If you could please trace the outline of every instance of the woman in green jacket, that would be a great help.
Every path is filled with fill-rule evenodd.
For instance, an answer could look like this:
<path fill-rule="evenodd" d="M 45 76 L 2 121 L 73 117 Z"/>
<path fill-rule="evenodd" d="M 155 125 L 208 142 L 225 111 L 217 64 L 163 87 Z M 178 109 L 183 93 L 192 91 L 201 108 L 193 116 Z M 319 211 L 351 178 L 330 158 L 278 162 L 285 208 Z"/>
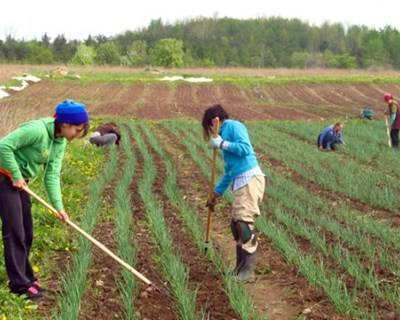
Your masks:
<path fill-rule="evenodd" d="M 2 230 L 5 264 L 9 280 L 10 291 L 17 294 L 25 294 L 28 299 L 35 300 L 43 297 L 41 288 L 33 272 L 29 259 L 29 255 L 33 237 L 33 232 L 30 196 L 22 189 L 28 185 L 29 180 L 37 176 L 40 168 L 44 166 L 44 183 L 51 203 L 58 212 L 58 217 L 65 222 L 69 217 L 64 209 L 62 201 L 60 181 L 60 175 L 64 153 L 67 142 L 87 134 L 89 119 L 85 105 L 71 100 L 66 100 L 57 105 L 54 118 L 45 118 L 24 123 L 18 128 L 0 140 L 0 217 L 2 221 Z"/>

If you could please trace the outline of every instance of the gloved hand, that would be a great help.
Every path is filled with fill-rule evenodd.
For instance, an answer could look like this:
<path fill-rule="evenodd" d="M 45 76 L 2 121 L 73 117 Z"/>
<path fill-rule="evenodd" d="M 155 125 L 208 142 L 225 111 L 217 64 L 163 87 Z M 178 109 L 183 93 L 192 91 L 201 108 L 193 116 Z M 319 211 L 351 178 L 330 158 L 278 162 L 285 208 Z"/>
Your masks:
<path fill-rule="evenodd" d="M 216 149 L 220 148 L 223 141 L 222 137 L 219 135 L 216 137 L 212 137 L 211 140 L 211 146 Z"/>
<path fill-rule="evenodd" d="M 206 207 L 210 208 L 211 211 L 214 212 L 216 203 L 217 202 L 217 198 L 221 196 L 217 193 L 215 192 L 214 191 L 207 201 L 206 206 Z"/>

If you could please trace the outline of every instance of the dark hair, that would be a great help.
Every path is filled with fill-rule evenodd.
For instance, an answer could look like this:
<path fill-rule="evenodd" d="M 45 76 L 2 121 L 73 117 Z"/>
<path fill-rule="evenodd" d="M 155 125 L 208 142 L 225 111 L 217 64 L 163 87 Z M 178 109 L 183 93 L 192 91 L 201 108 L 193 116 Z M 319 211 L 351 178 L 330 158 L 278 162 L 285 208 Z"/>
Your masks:
<path fill-rule="evenodd" d="M 219 104 L 212 106 L 205 110 L 202 121 L 203 133 L 204 139 L 209 141 L 211 133 L 212 120 L 218 117 L 221 122 L 225 120 L 225 119 L 229 119 L 229 115 L 228 114 L 223 107 Z"/>
<path fill-rule="evenodd" d="M 112 122 L 106 122 L 101 125 L 104 125 L 115 127 L 118 127 L 116 123 L 111 121 Z"/>
<path fill-rule="evenodd" d="M 58 122 L 56 119 L 55 122 L 55 135 L 60 134 L 61 132 L 61 128 L 64 123 L 62 122 Z M 90 128 L 89 122 L 84 124 L 84 128 L 83 132 L 79 138 L 82 138 L 86 136 L 89 130 L 89 126 Z M 81 125 L 79 124 L 71 124 L 74 125 Z"/>

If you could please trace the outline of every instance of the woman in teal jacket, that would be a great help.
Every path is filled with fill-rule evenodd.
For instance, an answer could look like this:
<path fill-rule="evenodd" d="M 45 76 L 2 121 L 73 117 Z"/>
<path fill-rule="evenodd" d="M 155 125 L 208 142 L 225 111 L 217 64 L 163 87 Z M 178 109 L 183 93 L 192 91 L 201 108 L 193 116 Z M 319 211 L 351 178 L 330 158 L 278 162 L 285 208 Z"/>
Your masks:
<path fill-rule="evenodd" d="M 66 100 L 57 105 L 54 118 L 47 118 L 31 121 L 23 124 L 18 128 L 0 140 L 0 217 L 2 221 L 2 232 L 4 249 L 5 265 L 9 280 L 10 291 L 17 294 L 25 294 L 28 299 L 34 300 L 42 298 L 42 290 L 33 272 L 29 259 L 29 255 L 33 237 L 33 232 L 30 197 L 23 189 L 31 179 L 38 175 L 40 168 L 44 166 L 44 183 L 51 203 L 58 212 L 58 217 L 64 221 L 68 219 L 68 215 L 64 209 L 62 201 L 60 181 L 60 175 L 66 142 L 87 134 L 89 120 L 86 108 L 83 104 L 70 100 Z"/>
<path fill-rule="evenodd" d="M 253 281 L 255 276 L 254 273 L 256 262 L 256 252 L 258 244 L 256 238 L 254 225 L 256 217 L 260 216 L 260 211 L 259 206 L 263 198 L 265 187 L 265 177 L 260 168 L 246 128 L 243 123 L 236 120 L 230 120 L 227 112 L 219 105 L 215 105 L 206 110 L 203 117 L 202 124 L 204 135 L 207 140 L 211 139 L 211 144 L 213 148 L 221 149 L 224 162 L 224 174 L 220 179 L 214 189 L 214 196 L 208 201 L 207 206 L 213 208 L 217 198 L 221 197 L 230 185 L 234 198 L 232 205 L 231 230 L 233 237 L 236 242 L 236 266 L 233 273 L 239 281 Z M 216 118 L 219 119 L 221 126 L 217 137 L 211 138 Z"/>

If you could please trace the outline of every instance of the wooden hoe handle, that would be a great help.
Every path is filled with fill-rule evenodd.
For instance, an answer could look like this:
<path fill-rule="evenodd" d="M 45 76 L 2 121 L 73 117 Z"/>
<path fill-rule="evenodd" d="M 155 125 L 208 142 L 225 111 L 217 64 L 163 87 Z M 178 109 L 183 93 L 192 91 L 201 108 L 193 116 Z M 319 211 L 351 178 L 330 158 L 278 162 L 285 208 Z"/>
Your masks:
<path fill-rule="evenodd" d="M 89 234 L 68 219 L 65 222 L 74 229 L 87 239 L 117 262 L 124 267 L 149 286 L 153 285 L 152 282 L 139 272 L 112 252 L 104 245 L 94 238 Z M 37 200 L 54 214 L 58 216 L 58 211 L 27 187 L 25 187 L 22 189 L 25 191 Z"/>
<path fill-rule="evenodd" d="M 217 151 L 214 147 L 213 152 L 213 154 L 211 168 L 211 179 L 209 184 L 208 197 L 209 201 L 212 198 L 213 194 L 213 189 L 215 181 L 216 169 L 216 163 Z M 205 249 L 207 252 L 207 245 L 209 241 L 210 230 L 211 222 L 211 214 L 213 210 L 209 207 L 208 208 L 208 215 L 207 222 L 206 237 L 205 242 L 206 246 Z M 219 129 L 220 123 L 218 116 L 216 119 L 215 126 L 213 132 L 213 137 L 217 137 L 219 133 Z"/>
<path fill-rule="evenodd" d="M 388 146 L 391 147 L 392 147 L 391 139 L 390 137 L 390 133 L 388 121 L 387 117 L 385 116 L 386 129 L 388 138 Z"/>

